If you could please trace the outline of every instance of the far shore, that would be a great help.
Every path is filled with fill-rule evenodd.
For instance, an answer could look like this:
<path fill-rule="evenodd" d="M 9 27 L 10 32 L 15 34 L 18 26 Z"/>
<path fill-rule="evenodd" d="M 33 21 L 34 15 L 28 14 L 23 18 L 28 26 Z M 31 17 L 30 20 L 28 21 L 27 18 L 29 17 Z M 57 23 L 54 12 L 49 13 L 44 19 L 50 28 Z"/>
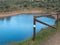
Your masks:
<path fill-rule="evenodd" d="M 21 10 L 23 11 L 18 10 L 18 11 L 6 12 L 5 14 L 5 12 L 0 14 L 0 18 L 5 17 L 14 16 L 20 14 L 24 14 L 25 13 L 26 14 L 31 13 L 35 14 L 36 13 L 42 13 L 42 11 L 40 10 Z"/>
<path fill-rule="evenodd" d="M 8 12 L 0 13 L 0 18 L 8 17 L 17 15 L 22 14 L 37 14 L 42 13 L 46 13 L 46 11 L 40 10 L 16 10 L 18 11 L 14 11 Z M 51 15 L 54 17 L 57 19 L 57 16 L 55 15 Z M 54 13 L 56 12 L 51 12 Z M 59 17 L 60 19 L 60 16 Z"/>

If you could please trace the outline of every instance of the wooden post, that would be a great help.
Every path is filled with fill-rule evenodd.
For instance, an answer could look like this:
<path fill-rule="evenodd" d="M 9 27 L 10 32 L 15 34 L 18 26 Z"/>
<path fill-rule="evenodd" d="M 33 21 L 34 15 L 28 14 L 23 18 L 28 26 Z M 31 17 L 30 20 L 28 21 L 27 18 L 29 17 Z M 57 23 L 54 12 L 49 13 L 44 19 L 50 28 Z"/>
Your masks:
<path fill-rule="evenodd" d="M 58 26 L 59 14 L 57 14 L 57 19 L 56 26 L 57 24 L 57 29 L 58 31 Z"/>
<path fill-rule="evenodd" d="M 36 37 L 36 22 L 38 22 L 50 27 L 57 29 L 58 29 L 58 23 L 59 17 L 59 13 L 57 13 L 57 18 L 56 23 L 56 27 L 49 25 L 48 24 L 38 20 L 35 18 L 41 17 L 39 16 L 34 16 L 33 20 L 34 19 L 33 23 L 34 25 L 33 29 L 34 27 L 33 34 L 33 41 L 35 41 Z M 54 13 L 53 15 L 55 15 Z"/>
<path fill-rule="evenodd" d="M 34 23 L 33 21 L 34 26 L 33 29 L 34 27 L 33 34 L 33 41 L 35 41 L 36 37 L 36 24 L 35 15 L 34 17 Z"/>

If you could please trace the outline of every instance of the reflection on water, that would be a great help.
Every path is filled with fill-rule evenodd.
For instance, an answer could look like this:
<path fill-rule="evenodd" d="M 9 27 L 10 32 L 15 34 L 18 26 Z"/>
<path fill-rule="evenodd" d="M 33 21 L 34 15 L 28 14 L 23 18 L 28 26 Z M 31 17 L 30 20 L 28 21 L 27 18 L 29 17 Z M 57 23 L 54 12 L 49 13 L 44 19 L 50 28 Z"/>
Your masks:
<path fill-rule="evenodd" d="M 1 18 L 0 21 L 0 44 L 4 44 L 18 41 L 22 41 L 32 37 L 33 33 L 33 15 L 23 14 L 21 14 L 21 15 L 9 17 L 5 18 Z M 37 19 L 40 20 L 49 24 L 50 25 L 54 25 L 55 24 L 55 20 L 47 17 L 41 17 Z M 36 23 L 36 31 L 38 32 L 42 29 L 40 28 L 45 28 L 48 27 L 44 25 L 37 22 Z"/>
<path fill-rule="evenodd" d="M 0 18 L 0 21 L 4 21 L 5 18 L 8 22 L 11 18 L 11 16 L 4 18 Z"/>
<path fill-rule="evenodd" d="M 0 21 L 3 21 L 4 19 L 5 18 L 0 18 Z"/>
<path fill-rule="evenodd" d="M 11 17 L 11 16 L 5 18 L 7 19 L 5 20 L 10 21 Z"/>

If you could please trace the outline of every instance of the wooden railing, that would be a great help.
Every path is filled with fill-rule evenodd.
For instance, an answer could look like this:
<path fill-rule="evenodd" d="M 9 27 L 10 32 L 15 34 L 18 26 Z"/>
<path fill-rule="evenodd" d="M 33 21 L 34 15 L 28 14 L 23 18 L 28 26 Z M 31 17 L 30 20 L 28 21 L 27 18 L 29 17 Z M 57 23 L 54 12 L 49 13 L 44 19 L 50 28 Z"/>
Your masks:
<path fill-rule="evenodd" d="M 56 26 L 55 27 L 50 25 L 46 23 L 36 19 L 37 18 L 38 18 L 42 15 L 40 14 L 39 16 L 34 16 L 34 23 L 33 21 L 34 27 L 33 37 L 33 41 L 35 41 L 36 37 L 36 22 L 38 22 L 47 26 L 51 27 L 55 29 L 58 29 L 58 22 L 60 13 L 55 13 L 57 14 L 41 14 L 43 15 L 55 15 L 57 17 L 56 21 L 57 19 Z"/>

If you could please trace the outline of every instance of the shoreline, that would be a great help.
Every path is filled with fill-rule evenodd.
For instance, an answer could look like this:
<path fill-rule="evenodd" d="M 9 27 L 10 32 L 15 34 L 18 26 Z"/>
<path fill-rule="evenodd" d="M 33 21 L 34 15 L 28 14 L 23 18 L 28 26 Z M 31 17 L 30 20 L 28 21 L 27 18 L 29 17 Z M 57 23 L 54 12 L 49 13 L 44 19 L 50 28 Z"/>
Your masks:
<path fill-rule="evenodd" d="M 0 13 L 0 18 L 1 18 L 7 17 L 14 16 L 21 14 L 37 14 L 44 13 L 48 13 L 46 11 L 40 10 L 19 10 L 15 11 L 12 11 L 8 12 Z M 56 15 L 52 15 L 53 18 L 54 16 L 56 20 L 57 18 L 57 16 Z M 51 12 L 53 14 L 56 12 Z M 60 19 L 60 16 L 59 17 Z"/>
<path fill-rule="evenodd" d="M 30 13 L 28 14 L 33 13 L 42 13 L 44 11 L 40 10 L 17 10 L 19 11 L 14 11 L 2 13 L 0 14 L 0 18 L 6 17 L 13 16 L 20 14 L 21 14 L 27 13 L 26 14 Z"/>

